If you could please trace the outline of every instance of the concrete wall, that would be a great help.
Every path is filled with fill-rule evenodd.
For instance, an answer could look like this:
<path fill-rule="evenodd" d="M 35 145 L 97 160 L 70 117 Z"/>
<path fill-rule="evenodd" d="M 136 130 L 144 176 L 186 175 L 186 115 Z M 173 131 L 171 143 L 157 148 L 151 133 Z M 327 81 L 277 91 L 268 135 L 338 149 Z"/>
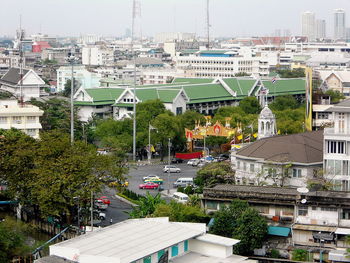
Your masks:
<path fill-rule="evenodd" d="M 217 257 L 222 258 L 226 258 L 232 255 L 232 246 L 228 247 L 220 245 L 205 242 L 194 239 L 189 240 L 189 249 L 190 251 L 199 253 L 204 255 Z"/>

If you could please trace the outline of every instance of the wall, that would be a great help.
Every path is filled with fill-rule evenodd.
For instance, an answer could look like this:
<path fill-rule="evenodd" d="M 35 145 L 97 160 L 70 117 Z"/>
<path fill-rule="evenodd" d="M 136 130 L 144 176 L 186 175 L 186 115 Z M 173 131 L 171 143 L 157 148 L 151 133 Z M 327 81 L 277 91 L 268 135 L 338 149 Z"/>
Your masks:
<path fill-rule="evenodd" d="M 222 258 L 226 258 L 232 255 L 232 246 L 228 247 L 220 245 L 205 242 L 194 239 L 189 240 L 189 250 L 200 254 Z"/>

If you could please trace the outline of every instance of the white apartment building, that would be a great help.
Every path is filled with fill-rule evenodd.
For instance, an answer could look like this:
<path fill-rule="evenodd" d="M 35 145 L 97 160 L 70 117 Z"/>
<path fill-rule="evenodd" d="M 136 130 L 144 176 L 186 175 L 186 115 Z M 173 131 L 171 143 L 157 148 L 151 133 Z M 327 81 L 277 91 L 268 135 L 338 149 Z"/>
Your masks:
<path fill-rule="evenodd" d="M 301 19 L 302 29 L 302 36 L 304 36 L 308 37 L 308 40 L 311 41 L 315 40 L 315 14 L 312 12 L 309 11 L 302 13 Z"/>
<path fill-rule="evenodd" d="M 79 86 L 74 88 L 76 88 L 77 89 L 81 87 L 86 88 L 90 88 L 99 87 L 102 76 L 101 74 L 92 72 L 87 70 L 85 66 L 74 66 L 74 79 L 77 81 Z M 64 90 L 64 87 L 67 81 L 71 79 L 72 75 L 72 71 L 71 66 L 61 66 L 57 71 L 57 91 L 60 92 Z"/>
<path fill-rule="evenodd" d="M 141 74 L 142 83 L 143 85 L 156 84 L 164 84 L 171 83 L 171 81 L 175 78 L 176 74 L 176 70 L 174 69 L 161 69 L 157 70 L 142 70 L 142 76 Z"/>
<path fill-rule="evenodd" d="M 0 100 L 0 129 L 8 130 L 14 128 L 20 130 L 30 136 L 34 138 L 39 138 L 39 132 L 42 127 L 40 123 L 40 118 L 44 112 L 35 106 L 26 104 L 22 105 L 18 104 L 17 100 Z"/>
<path fill-rule="evenodd" d="M 350 117 L 350 101 L 349 99 L 335 105 L 328 110 L 333 113 L 334 127 L 332 128 L 324 128 L 324 173 L 326 178 L 333 183 L 336 190 L 346 191 L 350 191 Z"/>
<path fill-rule="evenodd" d="M 341 42 L 339 43 L 323 43 L 317 42 L 309 43 L 311 42 L 301 43 L 294 42 L 290 43 L 285 43 L 284 50 L 285 48 L 285 52 L 298 53 L 308 52 L 306 53 L 315 52 L 323 52 L 342 53 L 349 53 L 350 51 L 350 43 Z"/>
<path fill-rule="evenodd" d="M 82 50 L 82 64 L 85 65 L 99 66 L 104 65 L 113 65 L 114 63 L 114 51 L 115 50 L 100 46 L 93 46 L 89 47 L 83 47 Z"/>
<path fill-rule="evenodd" d="M 241 56 L 236 55 L 235 51 L 222 50 L 218 51 L 212 50 L 207 51 L 200 51 L 187 56 L 182 56 L 181 53 L 176 56 L 176 66 L 178 73 L 183 75 L 183 77 L 208 77 L 212 78 L 221 77 L 233 77 L 239 73 L 245 73 L 249 75 L 260 76 L 268 76 L 269 72 L 269 57 L 255 57 L 251 55 Z"/>
<path fill-rule="evenodd" d="M 335 9 L 334 12 L 334 39 L 337 40 L 345 40 L 346 34 L 346 17 L 345 10 L 343 9 Z"/>

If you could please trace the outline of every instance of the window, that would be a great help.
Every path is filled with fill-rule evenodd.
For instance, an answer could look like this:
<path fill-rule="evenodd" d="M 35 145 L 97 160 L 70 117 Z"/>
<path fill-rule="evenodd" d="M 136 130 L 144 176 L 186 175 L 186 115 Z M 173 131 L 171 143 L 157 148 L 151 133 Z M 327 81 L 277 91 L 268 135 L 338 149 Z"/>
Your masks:
<path fill-rule="evenodd" d="M 182 107 L 177 107 L 176 110 L 176 115 L 178 115 L 182 114 Z"/>
<path fill-rule="evenodd" d="M 207 201 L 206 203 L 207 209 L 213 209 L 217 210 L 217 202 L 213 201 Z"/>
<path fill-rule="evenodd" d="M 13 123 L 18 124 L 22 123 L 21 117 L 16 116 L 14 117 L 13 118 Z"/>
<path fill-rule="evenodd" d="M 327 141 L 327 153 L 331 153 L 344 154 L 346 153 L 345 146 L 345 142 L 343 141 Z"/>
<path fill-rule="evenodd" d="M 254 172 L 255 168 L 255 165 L 254 164 L 250 164 L 250 172 Z"/>
<path fill-rule="evenodd" d="M 171 257 L 174 257 L 178 255 L 178 244 L 171 247 Z"/>
<path fill-rule="evenodd" d="M 243 170 L 246 171 L 246 162 L 243 162 Z"/>
<path fill-rule="evenodd" d="M 301 171 L 303 170 L 294 168 L 293 171 L 293 178 L 301 178 L 302 176 Z"/>
<path fill-rule="evenodd" d="M 345 113 L 338 113 L 338 121 L 339 129 L 339 133 L 344 133 L 345 129 Z"/>
<path fill-rule="evenodd" d="M 343 209 L 341 216 L 341 219 L 348 220 L 350 220 L 350 209 Z"/>
<path fill-rule="evenodd" d="M 188 240 L 185 240 L 184 243 L 184 252 L 187 252 L 188 250 Z"/>
<path fill-rule="evenodd" d="M 299 206 L 298 209 L 298 215 L 301 216 L 307 216 L 308 212 L 308 207 L 306 206 Z"/>
<path fill-rule="evenodd" d="M 165 251 L 163 250 L 162 250 L 158 252 L 158 260 L 164 255 Z"/>
<path fill-rule="evenodd" d="M 149 257 L 145 257 L 143 260 L 143 263 L 151 263 L 151 256 L 147 256 Z"/>
<path fill-rule="evenodd" d="M 2 124 L 6 124 L 7 122 L 7 117 L 0 117 L 0 123 Z"/>
<path fill-rule="evenodd" d="M 28 116 L 27 118 L 27 122 L 30 123 L 35 123 L 36 119 L 36 117 L 34 116 Z"/>
<path fill-rule="evenodd" d="M 241 162 L 239 160 L 237 163 L 237 169 L 240 169 L 240 166 Z"/>
<path fill-rule="evenodd" d="M 34 136 L 36 134 L 36 130 L 34 129 L 27 129 L 27 135 L 32 136 Z"/>
<path fill-rule="evenodd" d="M 321 211 L 329 211 L 336 212 L 337 210 L 337 208 L 331 207 L 321 207 Z"/>

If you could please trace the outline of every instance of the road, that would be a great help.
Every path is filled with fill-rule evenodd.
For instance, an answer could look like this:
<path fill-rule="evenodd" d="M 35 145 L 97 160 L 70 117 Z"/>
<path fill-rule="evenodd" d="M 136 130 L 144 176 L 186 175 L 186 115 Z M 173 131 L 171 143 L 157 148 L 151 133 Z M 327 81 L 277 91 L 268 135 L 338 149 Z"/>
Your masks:
<path fill-rule="evenodd" d="M 163 186 L 164 190 L 163 192 L 165 194 L 170 185 L 171 192 L 175 192 L 177 190 L 173 188 L 173 183 L 179 178 L 184 177 L 189 178 L 193 178 L 196 174 L 197 168 L 188 165 L 184 163 L 185 164 L 177 164 L 175 165 L 181 169 L 181 173 L 171 173 L 168 181 L 168 173 L 163 173 L 162 168 L 163 170 L 164 165 L 148 165 L 130 168 L 129 172 L 126 176 L 127 180 L 129 183 L 128 189 L 136 193 L 141 195 L 145 195 L 147 191 L 154 195 L 158 193 L 158 190 L 147 190 L 139 189 L 139 184 L 143 183 L 142 178 L 150 174 L 155 174 L 164 180 Z M 125 220 L 129 218 L 127 212 L 130 212 L 132 209 L 131 205 L 125 203 L 121 201 L 115 197 L 116 190 L 108 187 L 105 187 L 101 196 L 107 196 L 111 201 L 111 203 L 107 209 L 107 210 L 101 212 L 106 213 L 106 220 L 101 221 L 100 225 L 105 226 L 110 225 L 110 219 L 112 219 L 112 224 L 117 223 Z M 95 196 L 98 198 L 99 196 Z"/>
<path fill-rule="evenodd" d="M 148 190 L 139 189 L 139 185 L 143 183 L 143 177 L 152 174 L 159 176 L 163 180 L 163 188 L 165 192 L 168 189 L 174 190 L 173 183 L 179 178 L 185 177 L 186 178 L 193 178 L 196 174 L 197 168 L 190 166 L 185 163 L 181 164 L 176 164 L 175 166 L 181 169 L 181 173 L 170 173 L 170 176 L 162 171 L 164 165 L 149 165 L 141 166 L 133 168 L 130 168 L 129 173 L 126 177 L 129 184 L 128 189 L 136 193 L 140 194 L 145 195 L 147 191 L 151 193 L 157 193 L 157 190 Z"/>

